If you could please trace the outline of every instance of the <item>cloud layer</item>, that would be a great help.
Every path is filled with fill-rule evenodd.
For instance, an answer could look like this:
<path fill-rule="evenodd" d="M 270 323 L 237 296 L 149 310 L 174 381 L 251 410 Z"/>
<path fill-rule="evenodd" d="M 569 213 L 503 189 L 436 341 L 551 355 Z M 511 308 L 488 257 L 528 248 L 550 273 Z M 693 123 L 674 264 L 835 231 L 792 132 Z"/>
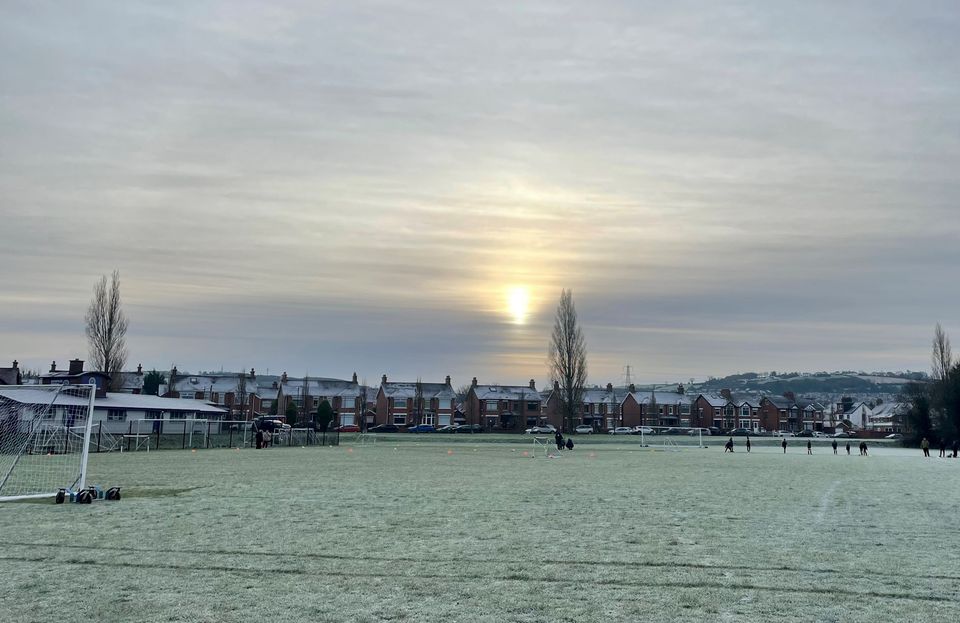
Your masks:
<path fill-rule="evenodd" d="M 131 361 L 185 369 L 250 367 L 336 376 L 360 375 L 514 382 L 542 379 L 552 309 L 562 287 L 572 287 L 588 337 L 592 382 L 616 380 L 627 363 L 644 379 L 667 380 L 752 369 L 925 368 L 931 327 L 938 320 L 957 330 L 960 221 L 958 217 L 960 10 L 953 2 L 741 3 L 570 2 L 389 2 L 350 3 L 191 2 L 60 5 L 9 2 L 0 7 L 0 236 L 0 355 L 36 365 L 85 353 L 81 319 L 96 277 L 119 267 L 131 322 Z M 518 285 L 529 289 L 532 307 L 527 325 L 512 324 L 505 297 Z"/>

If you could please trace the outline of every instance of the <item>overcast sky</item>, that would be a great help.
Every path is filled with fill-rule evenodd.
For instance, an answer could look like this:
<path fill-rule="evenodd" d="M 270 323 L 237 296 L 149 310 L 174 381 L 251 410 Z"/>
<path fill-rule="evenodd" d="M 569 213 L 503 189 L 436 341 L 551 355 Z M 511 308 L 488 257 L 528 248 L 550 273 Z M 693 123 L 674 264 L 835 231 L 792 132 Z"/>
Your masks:
<path fill-rule="evenodd" d="M 572 288 L 587 340 L 591 383 L 618 382 L 627 363 L 638 381 L 667 381 L 752 370 L 927 369 L 933 326 L 938 320 L 960 340 L 960 36 L 960 4 L 944 1 L 670 2 L 494 2 L 7 2 L 0 6 L 0 366 L 15 358 L 32 368 L 87 355 L 82 319 L 97 277 L 119 268 L 129 324 L 130 367 L 257 370 L 322 376 L 437 380 L 545 383 L 548 333 L 561 288 Z"/>

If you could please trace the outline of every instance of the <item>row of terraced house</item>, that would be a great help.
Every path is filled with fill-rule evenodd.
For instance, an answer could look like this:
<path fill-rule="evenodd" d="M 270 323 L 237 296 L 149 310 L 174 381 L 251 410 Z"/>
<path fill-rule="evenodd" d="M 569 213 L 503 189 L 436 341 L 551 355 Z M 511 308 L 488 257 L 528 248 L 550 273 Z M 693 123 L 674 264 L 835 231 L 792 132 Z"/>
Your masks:
<path fill-rule="evenodd" d="M 165 411 L 180 417 L 207 404 L 214 408 L 203 416 L 241 421 L 272 414 L 284 420 L 292 408 L 300 422 L 311 420 L 322 402 L 328 401 L 335 415 L 335 425 L 365 428 L 386 424 L 404 429 L 417 425 L 475 424 L 489 431 L 516 431 L 548 423 L 564 430 L 559 387 L 538 390 L 534 379 L 523 385 L 480 384 L 474 377 L 465 395 L 459 395 L 448 376 L 441 382 L 393 381 L 383 375 L 378 386 L 369 386 L 358 380 L 356 372 L 348 379 L 257 374 L 254 368 L 244 373 L 181 373 L 173 366 L 158 390 L 161 397 L 184 400 L 184 409 L 178 409 L 175 402 L 148 404 L 153 417 L 163 417 Z M 832 431 L 843 422 L 856 428 L 898 431 L 902 428 L 903 404 L 892 404 L 869 408 L 864 402 L 827 409 L 820 403 L 788 394 L 784 396 L 739 395 L 723 389 L 717 394 L 687 393 L 681 384 L 664 392 L 638 388 L 634 385 L 615 387 L 610 384 L 585 389 L 577 422 L 602 432 L 620 426 L 646 426 L 696 428 L 743 428 L 755 431 Z M 134 371 L 122 373 L 117 393 L 142 394 L 145 374 L 141 365 Z M 61 376 L 80 378 L 84 362 L 73 359 L 69 371 L 58 370 L 55 362 L 37 382 L 61 382 Z M 16 361 L 12 368 L 0 368 L 0 385 L 23 383 Z M 125 418 L 122 408 L 111 408 L 109 420 L 120 422 Z"/>
<path fill-rule="evenodd" d="M 323 401 L 327 401 L 335 412 L 337 425 L 356 425 L 364 429 L 382 423 L 405 428 L 418 425 L 478 424 L 490 431 L 519 431 L 534 425 L 550 423 L 560 428 L 564 427 L 559 388 L 540 391 L 532 379 L 527 385 L 480 384 L 474 377 L 465 396 L 458 395 L 448 375 L 442 382 L 392 381 L 383 374 L 377 387 L 360 384 L 355 373 L 350 380 L 282 375 L 257 376 L 254 370 L 244 375 L 224 374 L 180 375 L 175 368 L 169 374 L 169 383 L 163 388 L 165 396 L 204 400 L 225 408 L 236 420 L 271 413 L 283 418 L 290 404 L 295 405 L 300 420 L 309 419 Z M 793 396 L 742 396 L 723 390 L 716 395 L 686 393 L 682 385 L 670 391 L 637 390 L 636 386 L 618 387 L 608 384 L 604 387 L 591 387 L 584 390 L 582 410 L 577 422 L 601 431 L 620 426 L 649 426 L 743 428 L 756 431 L 803 430 L 831 431 L 838 423 L 821 403 Z"/>

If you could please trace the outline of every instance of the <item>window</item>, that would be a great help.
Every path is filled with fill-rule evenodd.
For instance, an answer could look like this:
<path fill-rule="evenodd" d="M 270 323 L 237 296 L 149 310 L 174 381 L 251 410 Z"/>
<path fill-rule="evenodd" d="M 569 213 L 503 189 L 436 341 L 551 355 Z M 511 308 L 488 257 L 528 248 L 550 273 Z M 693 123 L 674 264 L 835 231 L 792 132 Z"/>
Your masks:
<path fill-rule="evenodd" d="M 451 424 L 451 415 L 439 415 L 437 422 L 439 426 L 445 426 Z"/>
<path fill-rule="evenodd" d="M 537 411 L 539 408 L 539 403 L 537 402 L 527 402 L 527 411 Z"/>
<path fill-rule="evenodd" d="M 494 400 L 487 400 L 485 406 L 486 412 L 491 413 L 496 413 L 498 410 L 498 401 Z"/>
<path fill-rule="evenodd" d="M 750 414 L 750 408 L 745 405 L 741 407 L 741 416 L 749 416 Z"/>
<path fill-rule="evenodd" d="M 340 421 L 341 425 L 355 425 L 355 414 L 345 414 L 340 416 Z"/>
<path fill-rule="evenodd" d="M 185 412 L 170 412 L 169 419 L 172 420 L 182 420 L 186 418 L 186 416 Z"/>
<path fill-rule="evenodd" d="M 407 406 L 407 398 L 394 398 L 394 408 L 399 409 L 406 410 Z"/>
<path fill-rule="evenodd" d="M 691 411 L 691 405 L 686 403 L 682 403 L 680 406 L 680 413 L 683 415 L 690 415 Z"/>
<path fill-rule="evenodd" d="M 393 424 L 401 426 L 406 424 L 406 414 L 394 414 L 393 419 Z"/>
<path fill-rule="evenodd" d="M 435 421 L 435 414 L 432 412 L 425 412 L 423 415 L 422 423 L 429 425 L 434 425 Z"/>
<path fill-rule="evenodd" d="M 126 421 L 126 411 L 123 409 L 108 409 L 107 418 L 108 421 Z"/>
<path fill-rule="evenodd" d="M 352 397 L 350 398 L 342 398 L 341 401 L 342 408 L 347 409 L 355 409 L 357 400 L 357 399 Z"/>

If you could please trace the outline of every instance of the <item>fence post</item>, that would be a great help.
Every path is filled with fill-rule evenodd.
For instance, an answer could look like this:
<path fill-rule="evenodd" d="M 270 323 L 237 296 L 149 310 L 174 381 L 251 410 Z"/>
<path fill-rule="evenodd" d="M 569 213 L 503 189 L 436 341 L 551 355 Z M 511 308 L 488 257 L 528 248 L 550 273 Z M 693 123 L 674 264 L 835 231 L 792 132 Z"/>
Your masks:
<path fill-rule="evenodd" d="M 233 447 L 232 441 L 233 431 L 233 424 L 229 424 L 229 428 L 228 447 Z"/>
<path fill-rule="evenodd" d="M 97 446 L 97 450 L 95 450 L 99 453 L 100 452 L 101 444 L 102 426 L 103 422 L 101 421 L 98 426 Z"/>
<path fill-rule="evenodd" d="M 208 450 L 210 447 L 210 427 L 211 423 L 208 419 L 207 427 L 206 446 L 205 446 Z"/>
<path fill-rule="evenodd" d="M 127 447 L 128 448 L 126 448 L 129 453 L 130 450 L 130 436 L 132 433 L 132 420 L 128 422 L 128 424 Z"/>
<path fill-rule="evenodd" d="M 185 449 L 186 443 L 186 419 L 182 420 L 182 449 Z"/>

